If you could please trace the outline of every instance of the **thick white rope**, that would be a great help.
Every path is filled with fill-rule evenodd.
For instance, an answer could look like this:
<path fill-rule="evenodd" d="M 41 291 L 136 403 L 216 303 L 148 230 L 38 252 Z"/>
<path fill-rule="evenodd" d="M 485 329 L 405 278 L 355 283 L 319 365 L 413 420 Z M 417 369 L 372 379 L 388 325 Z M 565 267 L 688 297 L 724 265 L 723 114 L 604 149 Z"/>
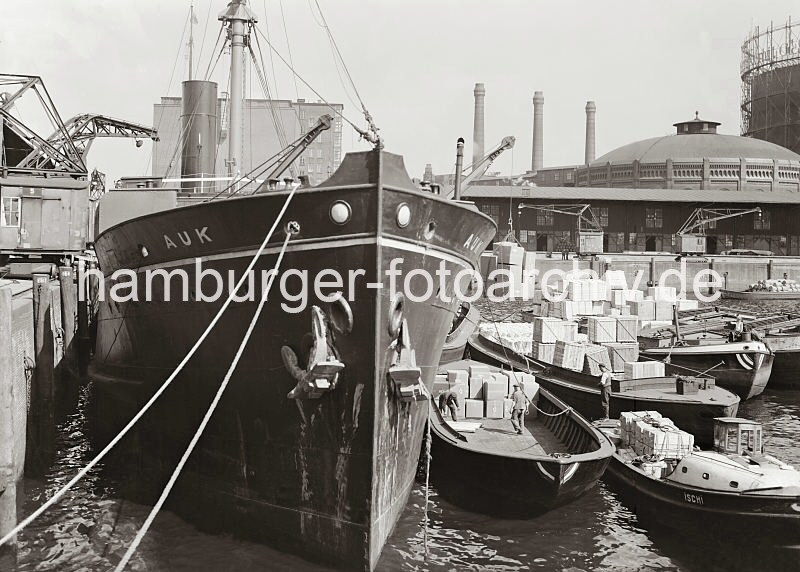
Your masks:
<path fill-rule="evenodd" d="M 174 380 L 215 326 L 232 301 L 238 291 L 247 279 L 261 254 L 266 247 L 287 209 L 297 189 L 293 189 L 288 195 L 282 208 L 264 240 L 237 284 L 203 333 L 174 371 L 137 414 L 105 448 L 47 501 L 0 540 L 0 547 L 10 540 L 54 504 L 92 469 L 97 463 L 103 459 L 132 428 Z"/>
<path fill-rule="evenodd" d="M 249 326 L 229 368 L 213 400 L 192 439 L 166 485 L 160 497 L 156 503 L 122 559 L 118 564 L 115 571 L 122 572 L 135 552 L 166 500 L 187 461 L 209 422 L 233 374 L 254 330 L 265 304 L 286 250 L 287 245 L 292 235 L 288 232 L 271 274 Z"/>

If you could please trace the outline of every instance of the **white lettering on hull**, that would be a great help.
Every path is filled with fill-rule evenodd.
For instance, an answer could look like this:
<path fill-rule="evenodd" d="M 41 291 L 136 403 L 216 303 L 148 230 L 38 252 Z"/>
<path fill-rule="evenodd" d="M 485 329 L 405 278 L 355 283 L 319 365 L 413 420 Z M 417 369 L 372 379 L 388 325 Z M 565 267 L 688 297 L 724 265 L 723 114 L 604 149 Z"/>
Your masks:
<path fill-rule="evenodd" d="M 207 233 L 208 227 L 206 226 L 199 229 L 195 228 L 190 231 L 182 231 L 176 232 L 177 242 L 171 238 L 167 233 L 163 235 L 165 243 L 166 249 L 178 248 L 178 242 L 185 247 L 191 246 L 193 243 L 198 244 L 203 244 L 213 242 L 212 238 Z M 193 230 L 194 236 L 191 234 Z"/>

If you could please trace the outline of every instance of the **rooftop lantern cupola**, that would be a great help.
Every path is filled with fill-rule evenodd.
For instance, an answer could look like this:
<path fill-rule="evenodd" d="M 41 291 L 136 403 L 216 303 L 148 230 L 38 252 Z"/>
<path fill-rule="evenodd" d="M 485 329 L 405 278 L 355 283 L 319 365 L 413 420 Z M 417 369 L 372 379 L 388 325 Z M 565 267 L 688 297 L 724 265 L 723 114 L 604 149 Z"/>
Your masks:
<path fill-rule="evenodd" d="M 719 122 L 704 120 L 699 118 L 699 114 L 696 110 L 694 119 L 688 121 L 680 122 L 673 124 L 677 131 L 675 132 L 679 135 L 684 134 L 716 134 L 717 128 L 720 124 Z"/>

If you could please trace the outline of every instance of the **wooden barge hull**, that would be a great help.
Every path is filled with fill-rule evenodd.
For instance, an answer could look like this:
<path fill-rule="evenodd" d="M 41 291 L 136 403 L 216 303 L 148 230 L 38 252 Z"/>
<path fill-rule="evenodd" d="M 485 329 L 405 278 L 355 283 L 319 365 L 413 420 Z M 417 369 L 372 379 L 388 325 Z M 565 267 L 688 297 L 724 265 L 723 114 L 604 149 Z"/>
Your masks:
<path fill-rule="evenodd" d="M 402 401 L 388 371 L 397 358 L 395 326 L 403 322 L 418 365 L 437 363 L 458 302 L 396 300 L 389 280 L 402 285 L 411 268 L 435 274 L 442 263 L 451 275 L 476 268 L 479 253 L 495 233 L 494 223 L 471 208 L 414 190 L 399 156 L 372 152 L 349 155 L 334 176 L 321 186 L 297 192 L 282 221 L 298 221 L 301 231 L 289 243 L 281 267 L 307 273 L 312 279 L 326 269 L 349 270 L 364 269 L 363 278 L 344 288 L 351 300 L 352 328 L 322 340 L 344 365 L 335 388 L 315 399 L 290 399 L 287 395 L 297 382 L 284 365 L 281 348 L 288 345 L 305 367 L 313 337 L 311 304 L 320 305 L 332 323 L 347 321 L 340 307 L 323 303 L 310 286 L 308 305 L 299 313 L 290 313 L 280 306 L 297 307 L 298 301 L 274 287 L 226 392 L 169 500 L 172 509 L 207 529 L 230 531 L 348 569 L 372 570 L 406 502 L 413 482 L 427 411 L 427 403 Z M 193 289 L 189 300 L 181 300 L 180 280 L 154 281 L 151 302 L 102 302 L 93 372 L 96 411 L 101 439 L 109 439 L 130 419 L 171 373 L 210 322 L 225 298 L 216 302 L 199 301 Z M 97 241 L 98 256 L 106 277 L 118 269 L 184 270 L 195 285 L 197 259 L 225 276 L 240 278 L 288 195 L 276 192 L 195 205 L 138 218 L 107 230 Z M 205 413 L 230 364 L 253 315 L 264 284 L 257 278 L 274 266 L 285 235 L 277 232 L 255 266 L 256 300 L 233 303 L 184 370 L 141 421 L 119 460 L 126 462 L 132 495 L 144 502 L 154 502 Z M 348 203 L 352 217 L 339 225 L 327 214 L 336 201 Z M 422 381 L 430 390 L 436 369 L 422 367 Z M 414 293 L 425 292 L 425 282 L 419 274 L 409 284 Z M 396 215 L 406 206 L 411 212 L 409 224 L 401 226 Z M 392 259 L 402 259 L 397 276 L 388 276 Z M 294 296 L 300 286 L 287 281 L 287 289 Z M 159 285 L 172 294 L 169 303 Z M 452 278 L 445 286 L 452 293 Z"/>
<path fill-rule="evenodd" d="M 752 301 L 775 301 L 800 300 L 800 292 L 782 292 L 754 291 L 750 292 L 746 291 L 739 291 L 720 289 L 721 299 Z"/>
<path fill-rule="evenodd" d="M 595 485 L 606 469 L 613 449 L 605 437 L 596 435 L 589 424 L 572 412 L 549 418 L 533 410 L 525 419 L 528 429 L 534 423 L 542 423 L 571 454 L 538 456 L 505 454 L 501 451 L 493 452 L 475 450 L 464 446 L 452 435 L 452 431 L 437 412 L 432 413 L 432 450 L 431 473 L 440 495 L 465 508 L 500 516 L 523 517 L 542 513 L 573 501 Z M 567 407 L 552 396 L 543 395 L 536 406 L 549 413 L 557 413 Z M 511 432 L 510 419 L 508 425 Z"/>
<path fill-rule="evenodd" d="M 670 363 L 666 365 L 667 372 L 676 375 L 685 375 L 691 372 L 705 372 L 714 377 L 718 385 L 738 395 L 743 401 L 761 394 L 767 386 L 773 366 L 774 356 L 761 342 L 734 342 L 711 345 L 694 345 L 678 347 L 654 347 L 643 349 L 639 355 L 653 359 L 664 359 L 669 356 Z"/>
<path fill-rule="evenodd" d="M 676 425 L 693 434 L 698 443 L 713 445 L 713 421 L 715 417 L 735 416 L 738 410 L 739 398 L 720 388 L 713 387 L 706 390 L 699 390 L 697 396 L 686 396 L 648 395 L 649 392 L 612 392 L 609 405 L 609 417 L 618 419 L 620 412 L 654 410 L 673 420 Z M 594 376 L 528 360 L 516 353 L 478 335 L 474 335 L 470 340 L 469 347 L 470 355 L 475 359 L 536 374 L 537 382 L 548 391 L 577 410 L 579 414 L 590 420 L 602 418 L 603 414 L 600 391 L 597 380 Z"/>

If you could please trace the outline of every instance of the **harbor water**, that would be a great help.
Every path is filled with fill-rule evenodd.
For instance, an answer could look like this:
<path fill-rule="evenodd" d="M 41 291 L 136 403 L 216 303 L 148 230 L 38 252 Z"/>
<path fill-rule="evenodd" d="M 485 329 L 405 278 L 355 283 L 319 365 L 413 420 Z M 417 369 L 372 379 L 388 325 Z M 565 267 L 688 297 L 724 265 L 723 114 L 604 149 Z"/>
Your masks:
<path fill-rule="evenodd" d="M 640 523 L 633 511 L 603 482 L 573 503 L 528 520 L 510 520 L 480 515 L 455 507 L 437 495 L 436 482 L 432 480 L 428 507 L 427 551 L 425 547 L 425 486 L 418 481 L 406 508 L 378 563 L 377 570 L 683 570 L 696 571 L 719 570 L 800 569 L 800 550 L 765 548 L 756 531 L 743 531 L 743 539 L 719 538 L 711 530 L 700 536 L 659 529 L 656 523 Z M 121 498 L 117 482 L 98 466 L 58 504 L 19 536 L 16 565 L 8 557 L 0 558 L 1 570 L 34 571 L 103 571 L 115 568 L 151 508 Z M 205 534 L 168 511 L 162 511 L 127 569 L 149 571 L 328 570 L 300 558 L 230 536 Z M 24 479 L 18 489 L 20 519 L 31 513 L 93 457 L 87 412 L 91 395 L 91 385 L 82 391 L 75 409 L 59 427 L 56 461 L 43 479 Z M 739 415 L 763 422 L 766 451 L 796 466 L 800 464 L 800 392 L 770 391 L 741 405 Z M 505 305 L 484 310 L 484 318 L 505 319 L 516 307 Z M 775 307 L 784 311 L 798 308 Z"/>

